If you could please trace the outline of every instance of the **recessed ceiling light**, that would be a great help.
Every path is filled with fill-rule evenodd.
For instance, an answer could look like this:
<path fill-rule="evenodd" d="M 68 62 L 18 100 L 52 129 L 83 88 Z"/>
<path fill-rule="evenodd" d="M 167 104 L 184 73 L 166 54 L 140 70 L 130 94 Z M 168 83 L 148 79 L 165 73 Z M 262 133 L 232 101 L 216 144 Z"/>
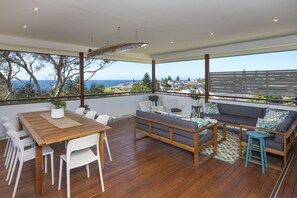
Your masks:
<path fill-rule="evenodd" d="M 273 22 L 278 22 L 278 19 L 274 19 Z"/>
<path fill-rule="evenodd" d="M 175 42 L 173 41 L 169 42 L 172 44 Z"/>
<path fill-rule="evenodd" d="M 211 36 L 215 35 L 213 34 L 215 33 L 210 33 Z"/>
<path fill-rule="evenodd" d="M 22 27 L 26 29 L 27 27 L 27 25 L 25 25 Z"/>
<path fill-rule="evenodd" d="M 34 11 L 39 11 L 40 9 L 36 7 L 34 7 Z"/>

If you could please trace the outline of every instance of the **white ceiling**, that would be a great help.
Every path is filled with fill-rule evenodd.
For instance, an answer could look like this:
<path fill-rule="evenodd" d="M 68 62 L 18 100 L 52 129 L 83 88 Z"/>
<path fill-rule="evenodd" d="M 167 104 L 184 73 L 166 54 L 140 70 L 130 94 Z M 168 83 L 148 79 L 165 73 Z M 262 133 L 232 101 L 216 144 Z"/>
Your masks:
<path fill-rule="evenodd" d="M 297 49 L 297 0 L 251 0 L 247 1 L 237 0 L 110 0 L 0 0 L 0 48 L 48 53 L 55 53 L 73 55 L 78 55 L 78 51 L 87 53 L 87 49 L 106 46 L 108 40 L 111 45 L 120 42 L 131 42 L 142 41 L 151 44 L 145 49 L 138 49 L 103 57 L 104 58 L 150 63 L 153 58 L 157 63 L 183 60 L 202 59 L 205 53 L 209 53 L 211 57 L 215 57 L 273 51 Z M 33 11 L 34 6 L 41 9 L 37 12 Z M 93 48 L 91 44 L 91 37 L 93 37 Z M 118 33 L 117 26 L 121 27 Z M 27 29 L 22 27 L 27 24 Z M 278 18 L 278 22 L 272 21 Z"/>

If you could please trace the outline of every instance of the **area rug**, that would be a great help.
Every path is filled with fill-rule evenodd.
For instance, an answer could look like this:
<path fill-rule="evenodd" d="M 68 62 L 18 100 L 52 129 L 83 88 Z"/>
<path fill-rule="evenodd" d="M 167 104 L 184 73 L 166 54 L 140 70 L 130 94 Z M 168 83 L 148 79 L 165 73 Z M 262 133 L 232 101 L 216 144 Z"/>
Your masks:
<path fill-rule="evenodd" d="M 231 164 L 235 163 L 239 158 L 239 135 L 240 134 L 228 131 L 227 132 L 227 136 L 226 140 L 218 144 L 218 151 L 216 156 L 215 154 L 215 158 L 227 162 Z M 208 146 L 210 147 L 207 147 L 201 151 L 201 154 L 208 155 L 210 155 L 212 152 L 213 147 L 212 146 Z M 218 130 L 218 141 L 222 139 L 222 130 Z"/>

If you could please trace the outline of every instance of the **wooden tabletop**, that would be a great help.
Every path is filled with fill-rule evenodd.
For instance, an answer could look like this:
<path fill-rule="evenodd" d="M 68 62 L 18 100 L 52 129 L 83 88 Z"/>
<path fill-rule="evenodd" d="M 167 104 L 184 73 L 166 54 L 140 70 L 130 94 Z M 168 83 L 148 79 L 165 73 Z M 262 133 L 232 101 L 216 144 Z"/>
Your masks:
<path fill-rule="evenodd" d="M 46 119 L 41 116 L 41 114 L 49 111 L 28 112 L 24 113 L 19 113 L 18 115 L 20 123 L 25 127 L 39 146 L 46 144 L 50 144 L 58 142 L 72 139 L 88 135 L 93 134 L 97 132 L 103 132 L 112 128 L 101 124 L 93 120 L 84 117 L 74 113 L 70 111 L 65 110 L 65 116 L 82 124 L 81 125 L 67 128 L 61 129 L 49 123 Z"/>

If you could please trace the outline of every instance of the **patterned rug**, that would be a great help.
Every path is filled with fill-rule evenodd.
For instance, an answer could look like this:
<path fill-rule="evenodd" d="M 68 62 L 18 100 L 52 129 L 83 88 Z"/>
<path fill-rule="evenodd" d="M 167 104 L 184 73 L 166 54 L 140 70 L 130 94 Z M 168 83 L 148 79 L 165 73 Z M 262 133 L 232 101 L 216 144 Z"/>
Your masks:
<path fill-rule="evenodd" d="M 214 157 L 218 159 L 232 164 L 236 162 L 239 158 L 239 134 L 237 133 L 227 131 L 227 136 L 226 140 L 218 144 L 218 151 L 216 156 Z M 207 147 L 201 151 L 201 154 L 208 155 L 210 155 L 212 152 L 212 146 L 208 146 L 210 147 Z M 218 130 L 218 141 L 222 139 L 222 130 Z"/>

